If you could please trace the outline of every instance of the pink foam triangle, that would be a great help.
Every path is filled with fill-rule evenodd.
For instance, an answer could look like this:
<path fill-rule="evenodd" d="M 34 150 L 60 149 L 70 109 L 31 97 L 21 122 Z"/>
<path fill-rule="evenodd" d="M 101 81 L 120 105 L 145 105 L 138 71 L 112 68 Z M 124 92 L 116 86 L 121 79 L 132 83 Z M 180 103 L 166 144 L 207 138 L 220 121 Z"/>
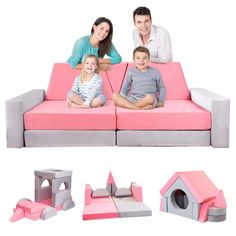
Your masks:
<path fill-rule="evenodd" d="M 25 217 L 24 212 L 24 210 L 19 208 L 17 208 L 14 212 L 13 216 L 9 219 L 11 220 L 9 221 L 14 222 L 21 219 Z"/>
<path fill-rule="evenodd" d="M 107 182 L 109 184 L 115 184 L 115 182 L 111 172 L 110 171 Z"/>

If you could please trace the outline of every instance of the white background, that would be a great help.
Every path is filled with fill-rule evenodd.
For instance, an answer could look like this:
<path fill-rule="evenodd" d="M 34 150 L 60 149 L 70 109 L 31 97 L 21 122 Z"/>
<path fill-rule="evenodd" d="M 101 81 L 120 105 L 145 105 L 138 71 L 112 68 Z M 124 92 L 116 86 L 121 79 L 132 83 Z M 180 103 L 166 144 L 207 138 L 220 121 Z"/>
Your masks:
<path fill-rule="evenodd" d="M 200 0 L 196 1 L 180 0 L 111 1 L 107 0 L 74 1 L 70 0 L 63 1 L 57 0 L 38 1 L 26 0 L 9 0 L 0 2 L 0 77 L 1 81 L 0 104 L 0 181 L 0 235 L 99 235 L 156 235 L 161 234 L 190 235 L 227 235 L 231 231 L 235 231 L 234 220 L 236 207 L 235 172 L 235 123 L 235 67 L 236 43 L 235 24 L 236 20 L 234 2 L 229 0 Z M 180 61 L 189 87 L 202 87 L 230 98 L 231 106 L 230 149 L 214 149 L 210 147 L 164 147 L 143 148 L 100 147 L 56 148 L 37 148 L 7 149 L 5 138 L 5 110 L 4 101 L 29 90 L 36 88 L 46 89 L 54 62 L 65 62 L 70 55 L 75 41 L 79 38 L 90 33 L 92 25 L 96 18 L 103 16 L 110 18 L 114 26 L 114 32 L 113 43 L 125 61 L 131 61 L 133 48 L 132 35 L 133 26 L 132 13 L 135 8 L 144 5 L 151 9 L 154 24 L 164 26 L 171 34 L 174 60 Z M 185 218 L 165 213 L 159 211 L 160 189 L 176 171 L 189 171 L 191 170 L 204 170 L 219 189 L 223 189 L 228 203 L 227 221 L 220 223 L 201 223 Z M 13 223 L 8 222 L 17 201 L 24 197 L 34 199 L 34 169 L 56 168 L 73 170 L 72 194 L 76 205 L 75 209 L 65 212 L 58 212 L 57 216 L 45 221 L 39 220 L 35 222 L 26 219 Z M 89 221 L 82 221 L 82 213 L 84 198 L 84 185 L 89 182 L 94 188 L 105 186 L 109 171 L 112 171 L 118 186 L 129 186 L 131 181 L 135 181 L 143 186 L 144 201 L 153 211 L 153 217 L 148 217 Z"/>

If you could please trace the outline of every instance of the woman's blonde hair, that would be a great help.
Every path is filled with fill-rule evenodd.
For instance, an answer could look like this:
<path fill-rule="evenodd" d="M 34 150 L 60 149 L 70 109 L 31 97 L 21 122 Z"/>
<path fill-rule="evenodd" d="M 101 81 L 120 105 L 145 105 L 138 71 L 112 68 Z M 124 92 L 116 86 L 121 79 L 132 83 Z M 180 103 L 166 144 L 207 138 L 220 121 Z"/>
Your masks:
<path fill-rule="evenodd" d="M 81 82 L 84 83 L 85 79 L 86 79 L 87 75 L 86 71 L 84 70 L 84 66 L 87 59 L 90 58 L 94 58 L 96 63 L 97 67 L 95 71 L 95 73 L 98 73 L 100 69 L 100 63 L 98 57 L 92 54 L 88 54 L 88 56 L 87 54 L 83 60 L 82 67 L 82 69 L 80 77 Z"/>

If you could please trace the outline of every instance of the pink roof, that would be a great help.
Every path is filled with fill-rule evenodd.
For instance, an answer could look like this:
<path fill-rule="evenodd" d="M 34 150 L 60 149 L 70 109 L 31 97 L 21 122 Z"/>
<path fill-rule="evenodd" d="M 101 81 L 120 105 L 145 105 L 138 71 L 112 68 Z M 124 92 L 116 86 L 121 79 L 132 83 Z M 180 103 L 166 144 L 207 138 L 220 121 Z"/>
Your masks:
<path fill-rule="evenodd" d="M 176 172 L 167 183 L 161 190 L 160 193 L 163 195 L 173 184 L 177 179 L 177 178 L 181 178 L 181 179 L 188 188 L 193 195 L 199 204 L 211 198 L 216 197 L 219 193 L 219 191 L 214 184 L 205 173 L 204 171 L 191 171 L 189 172 Z"/>

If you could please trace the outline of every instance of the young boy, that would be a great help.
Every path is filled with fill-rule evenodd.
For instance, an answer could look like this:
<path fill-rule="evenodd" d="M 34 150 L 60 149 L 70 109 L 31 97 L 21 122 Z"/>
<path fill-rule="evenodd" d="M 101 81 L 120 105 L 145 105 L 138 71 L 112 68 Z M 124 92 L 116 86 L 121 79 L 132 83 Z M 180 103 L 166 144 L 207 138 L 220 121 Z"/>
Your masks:
<path fill-rule="evenodd" d="M 161 79 L 161 75 L 159 71 L 153 68 L 148 66 L 150 59 L 150 53 L 148 49 L 141 46 L 136 48 L 133 52 L 133 58 L 135 67 L 128 70 L 126 77 L 121 90 L 119 94 L 113 93 L 113 100 L 116 105 L 124 108 L 133 109 L 151 109 L 164 106 L 165 96 L 165 88 L 163 83 Z"/>

